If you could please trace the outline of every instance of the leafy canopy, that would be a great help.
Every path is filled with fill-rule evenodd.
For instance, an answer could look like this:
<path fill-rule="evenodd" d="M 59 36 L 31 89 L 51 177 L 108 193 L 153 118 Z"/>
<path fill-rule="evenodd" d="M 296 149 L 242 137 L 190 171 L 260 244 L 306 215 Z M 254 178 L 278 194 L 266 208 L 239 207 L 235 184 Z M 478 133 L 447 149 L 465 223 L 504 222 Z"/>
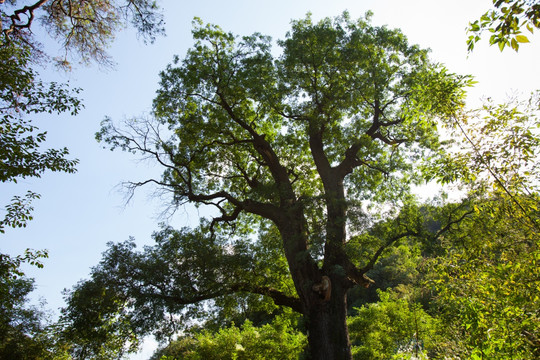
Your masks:
<path fill-rule="evenodd" d="M 437 131 L 438 123 L 446 122 L 463 106 L 464 86 L 470 84 L 470 78 L 449 73 L 444 67 L 429 60 L 427 51 L 409 43 L 400 31 L 371 25 L 368 19 L 351 20 L 345 12 L 340 17 L 313 22 L 310 16 L 292 23 L 292 28 L 283 41 L 277 41 L 283 52 L 276 58 L 272 52 L 270 38 L 257 33 L 242 38 L 195 19 L 193 34 L 195 42 L 182 61 L 178 56 L 161 75 L 161 86 L 154 101 L 153 117 L 128 121 L 123 128 L 106 118 L 96 139 L 155 160 L 165 170 L 160 178 L 128 183 L 131 191 L 150 182 L 171 195 L 171 208 L 190 202 L 215 208 L 214 218 L 195 230 L 174 231 L 166 228 L 157 235 L 158 246 L 138 253 L 125 244 L 125 256 L 109 257 L 97 268 L 89 284 L 101 278 L 120 298 L 116 312 L 126 311 L 133 324 L 145 324 L 140 329 L 152 331 L 153 325 L 168 331 L 166 319 L 181 319 L 203 301 L 243 292 L 264 296 L 305 314 L 326 300 L 312 288 L 323 276 L 333 276 L 334 290 L 343 285 L 342 294 L 335 296 L 345 315 L 344 291 L 358 284 L 365 286 L 371 284 L 365 275 L 389 247 L 409 236 L 420 236 L 413 210 L 379 217 L 364 215 L 366 203 L 382 208 L 390 201 L 398 206 L 408 203 L 407 191 L 410 184 L 421 179 L 417 165 L 441 149 Z M 361 259 L 352 258 L 345 249 L 353 236 L 370 228 L 377 244 Z M 263 235 L 275 234 L 278 240 L 270 247 L 278 251 L 258 251 L 264 237 L 255 238 L 252 234 L 261 229 Z M 65 311 L 76 317 L 83 309 L 73 306 Z M 362 226 L 357 226 L 357 214 L 366 218 Z M 208 258 L 213 260 L 203 268 L 198 263 Z M 269 259 L 281 259 L 277 269 Z M 128 271 L 114 264 L 130 264 Z M 76 288 L 69 298 L 75 298 L 80 289 Z M 152 272 L 140 270 L 151 265 Z M 176 316 L 163 316 L 170 311 Z M 123 261 L 111 262 L 114 257 Z"/>
<path fill-rule="evenodd" d="M 367 20 L 352 21 L 346 14 L 335 19 L 326 19 L 315 25 L 310 18 L 293 22 L 293 28 L 285 40 L 278 42 L 284 52 L 277 60 L 272 57 L 269 38 L 260 34 L 239 38 L 213 25 L 203 25 L 197 19 L 193 33 L 195 44 L 182 61 L 177 57 L 161 75 L 161 87 L 154 102 L 155 122 L 150 119 L 133 120 L 125 129 L 117 128 L 111 120 L 106 120 L 96 138 L 116 147 L 154 157 L 165 169 L 163 178 L 147 180 L 173 192 L 175 206 L 189 201 L 215 206 L 225 220 L 235 220 L 242 210 L 270 218 L 290 193 L 304 205 L 309 217 L 323 214 L 317 210 L 324 206 L 321 200 L 327 190 L 321 181 L 322 165 L 313 159 L 323 154 L 325 163 L 346 179 L 348 199 L 384 199 L 400 193 L 413 175 L 413 164 L 439 145 L 435 127 L 438 120 L 451 114 L 461 103 L 463 95 L 461 88 L 469 80 L 447 72 L 443 67 L 429 62 L 426 51 L 408 44 L 403 34 L 396 30 L 372 27 Z M 132 183 L 136 187 L 144 183 Z"/>

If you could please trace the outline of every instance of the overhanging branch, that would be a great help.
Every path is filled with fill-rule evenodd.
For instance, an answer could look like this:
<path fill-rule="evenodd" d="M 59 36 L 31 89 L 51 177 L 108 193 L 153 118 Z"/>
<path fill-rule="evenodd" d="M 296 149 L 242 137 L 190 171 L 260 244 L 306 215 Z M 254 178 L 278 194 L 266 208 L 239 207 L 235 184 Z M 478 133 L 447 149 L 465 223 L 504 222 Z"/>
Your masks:
<path fill-rule="evenodd" d="M 40 0 L 32 5 L 28 6 L 24 6 L 23 8 L 15 10 L 13 14 L 9 16 L 11 23 L 9 27 L 3 30 L 3 33 L 5 37 L 7 42 L 9 43 L 10 39 L 9 40 L 10 35 L 17 31 L 24 29 L 28 29 L 31 27 L 32 23 L 35 18 L 34 12 L 39 8 L 45 4 L 49 0 Z M 21 23 L 21 15 L 27 15 L 27 19 L 26 23 Z"/>
<path fill-rule="evenodd" d="M 189 305 L 198 303 L 202 301 L 211 300 L 226 295 L 230 295 L 243 292 L 266 296 L 272 299 L 276 305 L 288 307 L 297 312 L 301 313 L 302 311 L 301 303 L 299 299 L 285 294 L 280 291 L 270 287 L 260 286 L 254 284 L 242 283 L 239 283 L 225 286 L 217 290 L 191 295 L 193 296 L 183 296 L 171 294 L 159 293 L 142 293 L 141 295 L 148 298 L 155 298 L 164 300 L 179 305 Z"/>

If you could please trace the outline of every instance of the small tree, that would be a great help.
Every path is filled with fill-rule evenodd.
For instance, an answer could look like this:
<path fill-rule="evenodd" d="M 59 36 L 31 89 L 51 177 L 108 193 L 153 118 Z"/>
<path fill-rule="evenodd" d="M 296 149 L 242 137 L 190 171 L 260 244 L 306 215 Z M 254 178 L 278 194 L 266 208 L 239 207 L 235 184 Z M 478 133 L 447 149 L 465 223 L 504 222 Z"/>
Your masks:
<path fill-rule="evenodd" d="M 297 360 L 302 353 L 306 344 L 306 336 L 293 328 L 291 323 L 286 319 L 278 317 L 271 323 L 256 327 L 251 322 L 247 321 L 240 327 L 233 325 L 215 332 L 205 331 L 185 336 L 169 344 L 166 348 L 156 352 L 152 358 L 156 360 L 176 359 L 195 360 L 201 359 L 216 360 L 234 359 L 287 360 Z"/>

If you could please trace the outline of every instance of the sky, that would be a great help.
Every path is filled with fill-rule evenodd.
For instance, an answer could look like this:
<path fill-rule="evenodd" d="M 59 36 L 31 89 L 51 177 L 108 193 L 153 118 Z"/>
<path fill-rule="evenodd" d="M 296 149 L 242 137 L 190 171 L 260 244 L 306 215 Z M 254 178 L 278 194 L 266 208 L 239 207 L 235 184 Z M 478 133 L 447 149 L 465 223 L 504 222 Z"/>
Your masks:
<path fill-rule="evenodd" d="M 7 229 L 0 241 L 0 252 L 16 255 L 23 253 L 26 248 L 49 249 L 49 258 L 45 260 L 43 269 L 25 268 L 28 275 L 36 279 L 36 288 L 32 298 L 44 298 L 53 316 L 64 305 L 62 291 L 88 276 L 90 269 L 98 263 L 107 243 L 123 241 L 132 235 L 140 246 L 152 243 L 151 234 L 158 229 L 158 223 L 165 221 L 176 227 L 195 225 L 200 214 L 191 207 L 180 209 L 172 219 L 159 217 L 164 204 L 153 196 L 151 189 L 141 189 L 127 206 L 119 184 L 126 180 L 142 180 L 160 175 L 160 169 L 119 151 L 111 152 L 95 141 L 94 135 L 104 117 L 108 116 L 117 121 L 149 113 L 158 84 L 160 72 L 178 55 L 182 58 L 193 43 L 191 36 L 192 20 L 196 17 L 239 35 L 246 35 L 258 32 L 269 35 L 275 40 L 284 38 L 292 19 L 302 18 L 310 11 L 315 20 L 339 15 L 347 9 L 352 18 L 362 17 L 368 9 L 374 12 L 372 23 L 401 29 L 411 42 L 432 50 L 430 58 L 445 65 L 451 72 L 473 75 L 478 83 L 468 93 L 469 106 L 478 106 L 484 96 L 500 101 L 515 93 L 524 97 L 540 87 L 540 37 L 529 36 L 532 42 L 521 46 L 519 54 L 509 49 L 501 53 L 497 47 L 489 47 L 486 40 L 476 45 L 474 53 L 467 53 L 465 28 L 470 21 L 476 19 L 492 5 L 491 0 L 382 0 L 238 1 L 199 0 L 195 1 L 161 0 L 166 22 L 166 36 L 149 45 L 142 43 L 130 29 L 121 32 L 109 50 L 116 64 L 115 69 L 106 71 L 96 66 L 76 68 L 69 74 L 43 70 L 43 77 L 57 81 L 68 81 L 73 86 L 83 88 L 82 97 L 85 107 L 78 116 L 41 116 L 36 121 L 38 128 L 48 131 L 48 146 L 53 147 L 67 147 L 73 157 L 81 160 L 76 174 L 48 173 L 39 179 L 26 179 L 16 184 L 2 184 L 0 204 L 5 204 L 12 195 L 23 194 L 29 189 L 41 194 L 42 198 L 35 202 L 34 220 L 25 229 Z M 148 359 L 156 344 L 148 341 L 143 351 L 131 359 Z M 54 52 L 54 43 L 45 40 L 47 50 Z"/>

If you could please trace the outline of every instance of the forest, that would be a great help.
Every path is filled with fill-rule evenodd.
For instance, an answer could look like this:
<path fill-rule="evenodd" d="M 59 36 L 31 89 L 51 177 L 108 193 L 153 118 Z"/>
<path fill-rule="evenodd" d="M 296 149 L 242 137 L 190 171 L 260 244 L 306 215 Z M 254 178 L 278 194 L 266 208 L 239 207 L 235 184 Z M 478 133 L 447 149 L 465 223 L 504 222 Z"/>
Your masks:
<path fill-rule="evenodd" d="M 411 43 L 404 32 L 389 25 L 375 26 L 371 10 L 359 18 L 344 10 L 339 15 L 317 17 L 310 13 L 291 21 L 284 36 L 275 40 L 263 33 L 236 34 L 196 16 L 191 23 L 191 35 L 185 55 L 177 55 L 161 70 L 150 112 L 122 118 L 107 116 L 93 129 L 97 146 L 153 166 L 119 185 L 128 201 L 149 187 L 164 211 L 154 226 L 150 241 L 141 243 L 134 237 L 109 241 L 87 276 L 74 284 L 64 284 L 63 304 L 56 317 L 30 301 L 37 284 L 27 273 L 30 267 L 47 271 L 49 251 L 28 249 L 22 253 L 0 252 L 0 359 L 132 359 L 151 336 L 159 343 L 150 360 L 197 359 L 540 359 L 540 167 L 540 92 L 510 96 L 503 102 L 487 97 L 475 108 L 468 103 L 467 92 L 477 84 L 472 75 L 455 73 L 432 57 L 429 49 Z M 29 178 L 44 182 L 50 172 L 73 177 L 84 164 L 65 147 L 49 148 L 48 131 L 40 130 L 42 117 L 85 115 L 84 90 L 42 69 L 54 65 L 56 75 L 80 66 L 114 69 L 114 59 L 107 51 L 126 28 L 148 47 L 166 35 L 167 6 L 152 0 L 1 1 L 0 76 L 0 179 L 5 192 L 17 188 L 18 194 L 3 196 L 0 230 L 3 249 L 13 231 L 25 232 L 34 221 L 35 208 L 46 194 L 27 189 Z M 534 31 L 540 28 L 540 1 L 495 0 L 459 35 L 471 56 L 483 42 L 519 57 L 525 47 L 534 45 Z M 172 220 L 188 205 L 197 221 L 181 227 Z M 41 38 L 44 30 L 61 47 L 57 56 Z"/>

